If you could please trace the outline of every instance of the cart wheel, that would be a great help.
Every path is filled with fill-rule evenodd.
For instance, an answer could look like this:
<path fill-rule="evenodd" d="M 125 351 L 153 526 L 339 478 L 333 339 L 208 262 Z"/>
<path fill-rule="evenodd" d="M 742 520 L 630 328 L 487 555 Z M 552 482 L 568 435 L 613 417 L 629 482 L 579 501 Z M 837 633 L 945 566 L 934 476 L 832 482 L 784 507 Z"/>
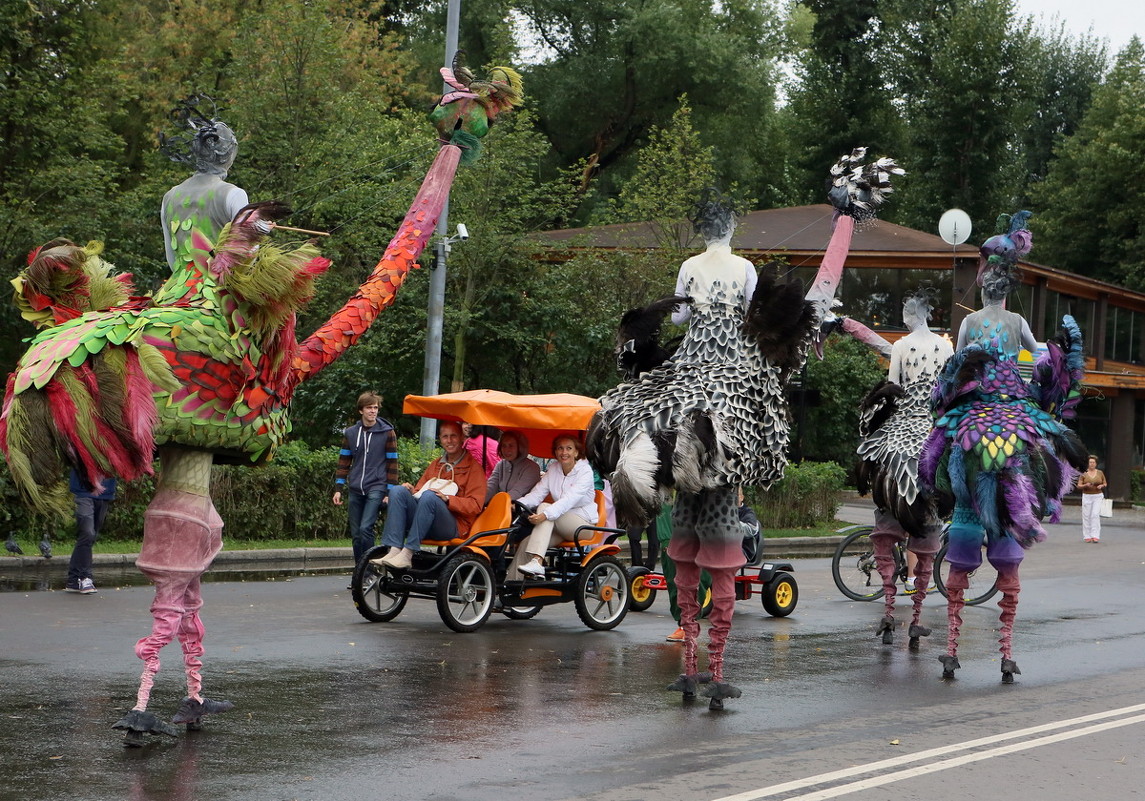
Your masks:
<path fill-rule="evenodd" d="M 627 614 L 630 600 L 628 575 L 619 560 L 610 556 L 600 556 L 585 566 L 577 579 L 574 600 L 577 612 L 583 623 L 590 628 L 597 630 L 609 630 L 619 624 Z"/>
<path fill-rule="evenodd" d="M 795 579 L 791 574 L 784 572 L 778 572 L 766 586 L 761 594 L 762 605 L 771 616 L 782 617 L 787 616 L 795 609 L 798 599 L 798 588 Z"/>
<path fill-rule="evenodd" d="M 389 549 L 384 546 L 379 546 L 368 550 L 354 570 L 351 581 L 351 594 L 356 608 L 363 617 L 372 622 L 387 622 L 397 617 L 403 609 L 408 599 L 408 593 L 391 590 L 390 581 L 386 569 L 370 564 L 370 560 L 383 556 Z"/>
<path fill-rule="evenodd" d="M 629 578 L 631 598 L 630 607 L 631 611 L 641 612 L 645 611 L 653 605 L 657 596 L 657 590 L 646 586 L 643 578 L 651 572 L 648 568 L 640 566 L 628 567 L 627 574 Z"/>
<path fill-rule="evenodd" d="M 487 620 L 491 612 L 495 593 L 492 571 L 487 561 L 473 553 L 461 553 L 448 561 L 438 581 L 436 600 L 440 616 L 450 629 L 463 633 L 475 631 Z"/>
<path fill-rule="evenodd" d="M 702 619 L 708 617 L 714 605 L 713 593 L 710 587 L 704 588 L 700 588 L 697 599 L 700 605 L 699 617 Z"/>
<path fill-rule="evenodd" d="M 542 606 L 517 606 L 515 607 L 503 607 L 502 612 L 506 617 L 516 620 L 526 620 L 535 617 L 541 610 Z"/>

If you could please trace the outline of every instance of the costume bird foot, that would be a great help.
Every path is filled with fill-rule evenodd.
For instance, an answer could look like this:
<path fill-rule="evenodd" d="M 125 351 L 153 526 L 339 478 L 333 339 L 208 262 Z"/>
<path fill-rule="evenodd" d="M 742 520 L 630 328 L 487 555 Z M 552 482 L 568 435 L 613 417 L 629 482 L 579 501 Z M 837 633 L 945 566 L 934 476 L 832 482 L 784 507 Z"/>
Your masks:
<path fill-rule="evenodd" d="M 909 628 L 909 639 L 908 646 L 912 649 L 918 649 L 920 638 L 929 636 L 931 633 L 931 629 L 917 624 L 911 624 Z"/>
<path fill-rule="evenodd" d="M 708 684 L 711 680 L 711 672 L 704 672 L 693 674 L 680 674 L 676 680 L 665 688 L 671 691 L 677 691 L 682 692 L 684 700 L 690 701 L 694 699 L 696 695 L 696 689 L 699 684 Z"/>
<path fill-rule="evenodd" d="M 9 536 L 5 543 L 5 547 L 8 552 L 14 555 L 23 555 L 23 551 L 12 535 Z"/>
<path fill-rule="evenodd" d="M 165 735 L 178 738 L 179 732 L 177 728 L 160 720 L 154 713 L 140 710 L 132 710 L 111 727 L 113 728 L 125 730 L 124 745 L 128 747 L 141 747 L 145 741 L 144 734 Z"/>
<path fill-rule="evenodd" d="M 50 541 L 46 537 L 41 540 L 38 546 L 41 554 L 46 559 L 50 559 L 52 556 L 52 549 Z"/>
<path fill-rule="evenodd" d="M 882 635 L 882 644 L 889 645 L 893 643 L 893 636 L 895 625 L 895 620 L 891 617 L 885 617 L 880 623 L 879 627 L 875 635 Z"/>
<path fill-rule="evenodd" d="M 1021 674 L 1020 670 L 1014 661 L 1010 659 L 1003 659 L 1001 663 L 1002 679 L 1002 684 L 1014 684 L 1014 674 Z"/>
<path fill-rule="evenodd" d="M 724 708 L 723 701 L 728 698 L 740 698 L 743 692 L 737 687 L 728 683 L 722 682 L 713 682 L 703 690 L 702 694 L 710 699 L 709 706 L 709 710 L 721 710 Z"/>
<path fill-rule="evenodd" d="M 953 679 L 955 670 L 960 668 L 961 666 L 956 656 L 948 655 L 943 655 L 937 658 L 943 663 L 943 670 L 942 679 Z"/>
<path fill-rule="evenodd" d="M 202 722 L 203 715 L 214 714 L 230 711 L 235 707 L 234 703 L 228 700 L 222 700 L 218 701 L 204 698 L 200 701 L 186 696 L 182 702 L 178 710 L 172 719 L 174 724 L 187 723 L 189 730 L 198 730 Z"/>

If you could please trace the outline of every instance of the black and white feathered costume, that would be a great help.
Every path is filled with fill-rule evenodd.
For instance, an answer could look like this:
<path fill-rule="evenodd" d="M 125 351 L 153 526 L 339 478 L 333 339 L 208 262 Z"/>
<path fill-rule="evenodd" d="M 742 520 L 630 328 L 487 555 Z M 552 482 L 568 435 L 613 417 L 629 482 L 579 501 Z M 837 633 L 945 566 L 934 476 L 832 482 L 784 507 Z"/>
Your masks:
<path fill-rule="evenodd" d="M 633 380 L 620 385 L 601 398 L 602 409 L 591 422 L 586 442 L 589 458 L 600 472 L 611 478 L 618 518 L 623 525 L 638 525 L 655 516 L 667 491 L 676 489 L 669 554 L 677 564 L 677 594 L 685 636 L 684 673 L 670 688 L 693 695 L 697 682 L 712 681 L 705 691 L 715 709 L 741 692 L 723 681 L 723 654 L 735 600 L 734 573 L 744 562 L 736 489 L 743 485 L 768 486 L 783 475 L 789 431 L 785 390 L 790 374 L 800 368 L 840 279 L 854 224 L 851 214 L 868 207 L 878 193 L 889 190 L 886 173 L 856 166 L 866 151 L 855 151 L 835 179 L 844 190 L 831 195 L 839 211 L 832 239 L 813 287 L 806 297 L 799 281 L 781 282 L 767 269 L 753 292 L 754 265 L 730 252 L 735 212 L 717 196 L 707 195 L 699 203 L 692 223 L 708 244 L 706 251 L 683 262 L 675 291 L 693 302 L 673 319 L 691 318 L 690 326 L 673 358 Z M 696 639 L 699 632 L 696 592 L 701 568 L 712 576 L 713 605 L 708 649 L 710 674 L 697 673 Z M 850 192 L 854 179 L 864 184 Z"/>

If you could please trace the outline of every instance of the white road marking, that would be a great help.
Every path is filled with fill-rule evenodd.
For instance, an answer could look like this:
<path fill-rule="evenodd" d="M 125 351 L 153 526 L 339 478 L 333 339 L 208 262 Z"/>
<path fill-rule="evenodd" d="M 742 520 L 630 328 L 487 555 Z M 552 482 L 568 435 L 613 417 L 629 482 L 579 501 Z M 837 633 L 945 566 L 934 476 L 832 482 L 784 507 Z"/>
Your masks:
<path fill-rule="evenodd" d="M 1138 715 L 1078 729 L 1077 725 L 1145 711 L 1145 703 L 994 735 L 823 774 L 720 798 L 712 801 L 753 801 L 836 781 L 948 755 L 1070 726 L 1070 730 L 1035 739 L 978 752 L 877 776 L 829 789 L 792 797 L 786 801 L 819 801 L 991 758 L 1124 726 L 1145 722 L 1145 715 Z"/>

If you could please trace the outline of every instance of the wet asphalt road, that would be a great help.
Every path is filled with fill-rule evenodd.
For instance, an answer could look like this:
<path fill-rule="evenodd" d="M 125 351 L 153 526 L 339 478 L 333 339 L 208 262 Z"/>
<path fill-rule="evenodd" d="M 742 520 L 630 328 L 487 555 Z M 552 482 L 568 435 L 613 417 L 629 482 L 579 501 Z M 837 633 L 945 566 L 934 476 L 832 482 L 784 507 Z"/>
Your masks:
<path fill-rule="evenodd" d="M 937 632 L 913 654 L 902 635 L 888 648 L 874 638 L 880 605 L 848 601 L 833 587 L 826 558 L 796 561 L 800 605 L 789 619 L 769 618 L 756 597 L 738 604 L 725 674 L 745 691 L 720 714 L 661 689 L 679 672 L 681 647 L 662 640 L 673 627 L 665 597 L 608 633 L 587 630 L 570 604 L 548 607 L 530 622 L 495 616 L 478 633 L 461 635 L 446 629 L 431 601 L 413 600 L 392 623 L 368 624 L 352 607 L 342 574 L 212 583 L 205 587 L 207 638 L 205 692 L 239 704 L 201 731 L 127 750 L 109 727 L 131 706 L 141 665 L 131 647 L 149 629 L 150 588 L 101 584 L 100 594 L 85 597 L 56 592 L 0 592 L 0 800 L 12 799 L 329 799 L 662 799 L 993 798 L 1019 791 L 1038 799 L 1136 797 L 1145 779 L 1145 729 L 1130 710 L 1100 719 L 1112 729 L 1070 719 L 1140 705 L 1145 671 L 1145 529 L 1129 519 L 1107 524 L 1101 546 L 1081 543 L 1076 525 L 1051 526 L 1051 539 L 1028 553 L 1014 651 L 1023 672 L 1014 686 L 999 685 L 995 602 L 965 611 L 958 680 L 939 681 L 946 605 L 935 595 L 923 618 Z M 167 647 L 150 709 L 170 717 L 183 693 L 181 659 L 176 645 Z M 964 748 L 966 741 L 993 735 L 998 741 Z M 942 746 L 947 752 L 913 761 L 912 756 Z M 1038 733 L 1008 733 L 1042 724 Z M 826 776 L 852 768 L 855 776 Z"/>

